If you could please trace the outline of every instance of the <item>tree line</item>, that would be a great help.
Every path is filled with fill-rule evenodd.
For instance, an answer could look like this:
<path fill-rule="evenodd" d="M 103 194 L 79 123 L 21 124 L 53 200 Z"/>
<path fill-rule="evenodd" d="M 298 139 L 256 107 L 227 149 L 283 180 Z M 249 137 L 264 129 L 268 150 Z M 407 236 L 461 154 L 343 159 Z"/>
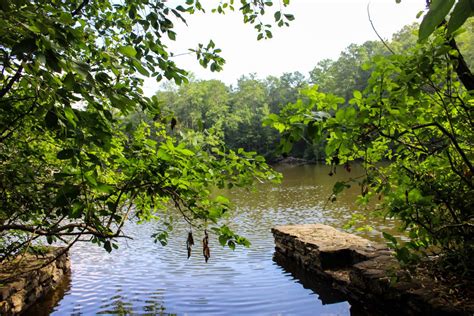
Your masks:
<path fill-rule="evenodd" d="M 239 78 L 236 85 L 228 85 L 218 80 L 205 80 L 191 79 L 189 83 L 180 86 L 166 85 L 156 95 L 160 103 L 169 114 L 177 119 L 177 126 L 185 129 L 208 130 L 219 135 L 228 147 L 235 150 L 242 148 L 247 151 L 254 151 L 271 161 L 280 160 L 284 144 L 280 144 L 280 135 L 277 130 L 263 124 L 271 114 L 278 115 L 287 104 L 294 103 L 301 97 L 300 91 L 314 85 L 319 86 L 319 91 L 332 94 L 344 99 L 342 107 L 346 106 L 356 90 L 361 91 L 365 90 L 373 70 L 371 66 L 374 58 L 385 56 L 395 53 L 402 53 L 415 46 L 417 39 L 418 24 L 411 24 L 404 27 L 392 36 L 391 41 L 368 41 L 362 44 L 350 44 L 336 60 L 326 59 L 321 61 L 306 75 L 299 72 L 285 73 L 279 77 L 271 76 L 261 79 L 255 74 L 245 75 Z M 303 139 L 295 143 L 289 152 L 283 151 L 287 155 L 312 161 L 322 161 L 326 158 L 323 143 L 312 143 Z M 470 30 L 459 35 L 461 48 L 466 54 L 466 59 L 470 64 L 473 60 L 472 46 L 474 33 Z"/>

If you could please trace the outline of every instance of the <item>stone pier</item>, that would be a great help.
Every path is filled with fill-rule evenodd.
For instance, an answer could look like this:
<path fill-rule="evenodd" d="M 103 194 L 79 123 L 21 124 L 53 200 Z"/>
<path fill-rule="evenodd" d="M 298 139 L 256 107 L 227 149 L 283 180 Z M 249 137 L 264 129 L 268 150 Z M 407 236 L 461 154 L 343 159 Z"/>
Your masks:
<path fill-rule="evenodd" d="M 25 254 L 5 264 L 0 266 L 0 315 L 17 315 L 22 313 L 26 310 L 39 299 L 43 297 L 58 286 L 66 275 L 70 272 L 70 262 L 67 252 L 63 253 L 63 248 L 55 248 L 51 247 L 46 253 L 41 255 Z M 51 261 L 51 263 L 45 264 Z"/>
<path fill-rule="evenodd" d="M 394 315 L 474 315 L 474 299 L 470 298 L 469 304 L 459 303 L 455 296 L 450 296 L 445 289 L 433 280 L 425 277 L 419 278 L 402 269 L 390 250 L 385 246 L 368 240 L 355 235 L 343 232 L 329 226 L 320 224 L 278 226 L 272 229 L 275 240 L 275 258 L 277 262 L 283 259 L 296 265 L 301 269 L 311 273 L 324 282 L 331 285 L 332 289 L 344 295 L 346 299 L 359 305 L 366 305 L 383 314 Z"/>

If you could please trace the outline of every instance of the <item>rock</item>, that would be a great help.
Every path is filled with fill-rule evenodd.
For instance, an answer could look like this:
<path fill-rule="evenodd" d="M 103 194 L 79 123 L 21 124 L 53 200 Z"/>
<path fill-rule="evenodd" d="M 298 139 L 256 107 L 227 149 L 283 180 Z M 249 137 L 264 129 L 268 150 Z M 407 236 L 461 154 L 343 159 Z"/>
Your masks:
<path fill-rule="evenodd" d="M 13 290 L 15 292 L 19 291 L 25 287 L 26 281 L 25 279 L 20 279 L 10 284 L 10 286 Z"/>
<path fill-rule="evenodd" d="M 27 254 L 21 258 L 22 266 L 13 270 L 4 267 L 10 267 L 17 262 L 13 261 L 10 265 L 6 264 L 0 267 L 0 275 L 6 280 L 19 275 L 20 277 L 0 287 L 0 315 L 20 314 L 40 298 L 47 294 L 53 288 L 59 283 L 70 270 L 70 263 L 67 254 L 62 255 L 50 264 L 38 270 L 30 270 L 41 266 L 58 255 L 61 249 L 51 248 L 50 253 L 44 256 L 37 257 L 33 255 Z"/>
<path fill-rule="evenodd" d="M 0 302 L 0 315 L 6 315 L 10 309 L 10 308 L 9 304 L 5 301 L 1 301 L 3 302 Z"/>
<path fill-rule="evenodd" d="M 456 305 L 454 300 L 449 300 L 435 292 L 429 284 L 421 284 L 419 280 L 400 267 L 392 252 L 384 245 L 372 242 L 364 238 L 343 232 L 329 226 L 318 224 L 278 226 L 272 229 L 275 240 L 275 256 L 279 261 L 294 262 L 306 271 L 313 273 L 326 282 L 332 285 L 333 289 L 345 295 L 346 300 L 354 301 L 363 306 L 374 306 L 377 314 L 400 314 L 417 315 L 421 314 L 440 315 L 474 315 L 474 304 L 470 304 L 474 299 L 461 306 Z"/>
<path fill-rule="evenodd" d="M 1 301 L 5 301 L 10 295 L 11 293 L 11 286 L 9 286 L 5 285 L 5 286 L 0 287 L 0 299 Z"/>
<path fill-rule="evenodd" d="M 12 305 L 12 312 L 15 313 L 19 313 L 24 309 L 25 295 L 26 294 L 24 290 L 22 290 L 18 292 L 11 296 L 10 300 Z"/>
<path fill-rule="evenodd" d="M 320 259 L 315 262 L 323 269 L 330 269 L 343 268 L 368 259 L 372 257 L 376 246 L 380 246 L 363 238 L 343 232 L 329 226 L 320 224 L 305 224 L 301 225 L 297 225 L 277 226 L 271 230 L 275 236 L 277 252 L 288 253 L 291 247 L 287 247 L 289 240 L 293 240 L 293 244 L 294 248 L 293 253 L 311 254 L 312 259 L 317 256 Z M 306 249 L 312 249 L 311 253 Z"/>

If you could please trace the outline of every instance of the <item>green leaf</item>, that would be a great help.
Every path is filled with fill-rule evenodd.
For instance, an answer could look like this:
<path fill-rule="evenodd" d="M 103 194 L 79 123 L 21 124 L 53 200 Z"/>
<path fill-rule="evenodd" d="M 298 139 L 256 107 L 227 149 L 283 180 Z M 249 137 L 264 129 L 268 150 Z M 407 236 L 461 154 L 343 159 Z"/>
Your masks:
<path fill-rule="evenodd" d="M 84 173 L 84 177 L 88 183 L 94 187 L 98 186 L 97 185 L 97 182 L 95 177 L 93 177 L 95 176 L 89 173 Z"/>
<path fill-rule="evenodd" d="M 425 16 L 420 26 L 419 33 L 419 41 L 422 41 L 428 38 L 434 31 L 442 22 L 445 18 L 451 9 L 455 1 L 456 0 L 432 0 L 429 11 Z"/>
<path fill-rule="evenodd" d="M 53 110 L 49 110 L 46 115 L 45 118 L 46 127 L 50 129 L 54 129 L 58 127 L 58 118 L 56 114 Z"/>
<path fill-rule="evenodd" d="M 127 45 L 129 46 L 123 46 L 118 48 L 118 51 L 122 54 L 128 57 L 135 57 L 137 53 L 137 52 L 133 46 Z"/>
<path fill-rule="evenodd" d="M 384 232 L 382 232 L 384 238 L 393 244 L 393 246 L 397 245 L 397 241 L 395 237 L 388 233 Z"/>
<path fill-rule="evenodd" d="M 353 92 L 354 98 L 359 100 L 362 99 L 362 95 L 360 91 L 356 90 L 354 91 Z"/>
<path fill-rule="evenodd" d="M 230 203 L 229 199 L 221 195 L 218 195 L 215 199 L 216 202 L 223 204 L 228 204 Z"/>
<path fill-rule="evenodd" d="M 62 70 L 62 69 L 59 63 L 59 60 L 56 54 L 51 50 L 46 50 L 45 53 L 45 57 L 47 66 L 51 69 L 56 72 L 61 72 Z"/>
<path fill-rule="evenodd" d="M 337 195 L 342 192 L 345 188 L 349 188 L 351 186 L 343 182 L 339 182 L 339 181 L 335 183 L 333 187 L 333 194 L 336 195 Z"/>
<path fill-rule="evenodd" d="M 85 209 L 85 205 L 82 203 L 74 203 L 70 214 L 72 218 L 80 218 L 82 215 Z"/>
<path fill-rule="evenodd" d="M 275 21 L 279 21 L 281 18 L 281 13 L 282 12 L 279 11 L 275 12 L 274 16 L 275 20 Z"/>
<path fill-rule="evenodd" d="M 448 24 L 447 29 L 448 34 L 451 34 L 464 24 L 464 23 L 469 17 L 473 15 L 474 9 L 474 0 L 459 0 L 454 8 L 449 20 Z"/>
<path fill-rule="evenodd" d="M 95 187 L 97 190 L 103 193 L 111 193 L 114 189 L 114 187 L 106 184 L 104 183 L 97 183 L 97 185 Z"/>
<path fill-rule="evenodd" d="M 54 241 L 54 237 L 49 235 L 46 237 L 48 244 L 52 244 Z"/>
<path fill-rule="evenodd" d="M 76 125 L 77 118 L 75 114 L 73 109 L 69 107 L 65 107 L 64 110 L 64 112 L 65 116 L 70 123 L 75 127 L 76 127 L 77 123 Z"/>
<path fill-rule="evenodd" d="M 398 249 L 397 248 L 396 255 L 397 259 L 403 263 L 409 263 L 411 258 L 411 256 L 410 252 L 407 247 L 402 247 Z"/>
<path fill-rule="evenodd" d="M 72 158 L 75 154 L 76 150 L 74 149 L 66 149 L 59 151 L 57 154 L 57 158 L 61 160 L 64 160 Z"/>
<path fill-rule="evenodd" d="M 166 246 L 168 242 L 168 237 L 169 235 L 167 231 L 161 231 L 161 232 L 153 234 L 152 236 L 154 239 L 154 241 L 155 243 L 159 241 L 160 242 L 162 246 Z"/>
<path fill-rule="evenodd" d="M 110 253 L 112 250 L 112 246 L 110 241 L 108 240 L 104 242 L 104 249 L 108 252 Z"/>
<path fill-rule="evenodd" d="M 65 77 L 63 81 L 64 85 L 65 86 L 67 90 L 72 91 L 74 89 L 75 81 L 74 75 L 72 73 L 68 73 Z"/>
<path fill-rule="evenodd" d="M 218 237 L 219 243 L 222 245 L 220 246 L 225 246 L 228 240 L 227 236 L 225 235 L 221 235 Z"/>
<path fill-rule="evenodd" d="M 162 159 L 160 160 L 168 161 L 172 160 L 172 158 L 168 153 L 167 151 L 161 148 L 157 150 L 157 158 Z"/>
<path fill-rule="evenodd" d="M 194 156 L 195 154 L 194 152 L 188 149 L 181 149 L 180 151 L 183 155 L 188 156 Z"/>
<path fill-rule="evenodd" d="M 27 38 L 15 44 L 12 48 L 11 55 L 16 55 L 24 53 L 30 53 L 36 50 L 37 48 L 35 41 L 33 38 Z"/>
<path fill-rule="evenodd" d="M 169 30 L 167 33 L 168 36 L 170 40 L 171 40 L 175 41 L 176 39 L 176 33 L 172 31 Z"/>
<path fill-rule="evenodd" d="M 144 76 L 148 77 L 150 76 L 149 72 L 145 69 L 139 60 L 135 59 L 132 62 L 137 71 Z"/>

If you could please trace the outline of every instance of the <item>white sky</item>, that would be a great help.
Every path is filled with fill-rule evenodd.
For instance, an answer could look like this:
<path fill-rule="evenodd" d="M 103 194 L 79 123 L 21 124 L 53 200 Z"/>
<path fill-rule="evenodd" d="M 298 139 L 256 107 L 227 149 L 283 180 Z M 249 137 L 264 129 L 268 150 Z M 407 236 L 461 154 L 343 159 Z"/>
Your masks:
<path fill-rule="evenodd" d="M 295 16 L 289 27 L 279 28 L 275 25 L 272 29 L 273 39 L 256 41 L 257 32 L 252 25 L 244 24 L 240 12 L 229 12 L 224 15 L 212 14 L 209 9 L 205 14 L 185 15 L 188 26 L 181 23 L 176 25 L 177 40 L 168 44 L 171 50 L 176 54 L 188 52 L 188 48 L 194 48 L 199 43 L 207 44 L 211 38 L 222 51 L 221 55 L 226 61 L 223 71 L 215 73 L 201 67 L 196 60 L 194 54 L 174 57 L 177 65 L 195 74 L 198 79 L 218 79 L 228 84 L 233 84 L 242 75 L 254 73 L 261 78 L 271 75 L 279 76 L 285 72 L 299 71 L 305 75 L 321 60 L 325 58 L 335 59 L 350 43 L 360 44 L 368 40 L 376 40 L 377 36 L 371 28 L 367 15 L 367 5 L 370 1 L 370 13 L 376 29 L 383 38 L 390 39 L 392 34 L 406 25 L 416 21 L 416 14 L 425 8 L 425 0 L 403 0 L 399 5 L 393 0 L 291 0 L 285 11 Z M 153 94 L 158 88 L 158 84 L 151 80 L 146 80 L 145 87 L 146 94 Z M 266 21 L 273 22 L 273 11 L 269 13 Z M 209 4 L 215 1 L 204 0 Z M 236 0 L 236 5 L 241 2 Z"/>

